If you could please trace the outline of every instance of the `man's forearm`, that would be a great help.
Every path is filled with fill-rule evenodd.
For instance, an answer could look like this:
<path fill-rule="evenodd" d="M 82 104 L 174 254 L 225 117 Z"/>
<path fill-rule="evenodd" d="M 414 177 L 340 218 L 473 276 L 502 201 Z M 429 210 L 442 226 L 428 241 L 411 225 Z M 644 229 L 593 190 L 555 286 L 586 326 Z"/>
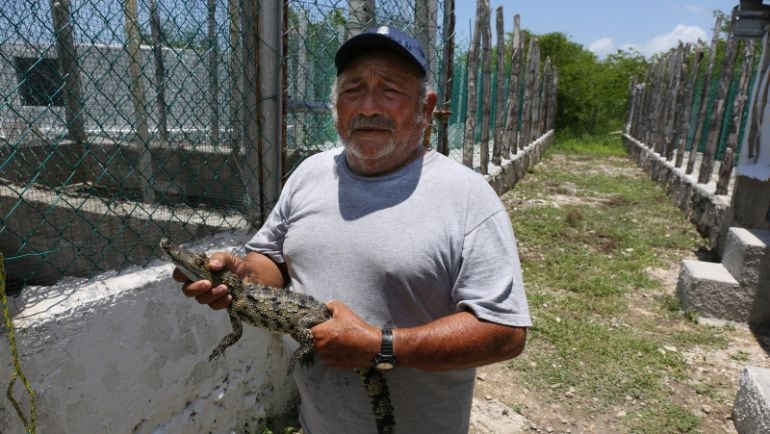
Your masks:
<path fill-rule="evenodd" d="M 269 257 L 260 253 L 254 252 L 248 252 L 242 259 L 240 266 L 245 268 L 242 270 L 232 270 L 237 274 L 244 277 L 248 280 L 257 283 L 269 286 L 281 288 L 285 287 L 288 283 L 288 273 L 286 268 L 286 264 L 277 264 Z"/>
<path fill-rule="evenodd" d="M 443 371 L 475 367 L 510 359 L 520 354 L 524 348 L 526 337 L 526 327 L 511 327 L 480 320 L 470 312 L 461 312 L 440 319 L 425 325 L 412 328 L 399 328 L 394 330 L 394 350 L 399 366 L 408 367 L 429 371 Z"/>

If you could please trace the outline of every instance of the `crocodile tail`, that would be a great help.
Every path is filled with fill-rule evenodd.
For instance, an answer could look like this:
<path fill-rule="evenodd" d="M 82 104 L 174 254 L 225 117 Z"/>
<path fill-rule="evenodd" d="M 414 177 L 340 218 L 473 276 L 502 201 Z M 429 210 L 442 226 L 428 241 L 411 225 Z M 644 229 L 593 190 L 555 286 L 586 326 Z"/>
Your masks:
<path fill-rule="evenodd" d="M 382 372 L 373 368 L 356 369 L 370 399 L 377 425 L 378 434 L 390 434 L 394 433 L 395 420 L 394 413 L 389 394 L 389 389 L 384 376 Z"/>

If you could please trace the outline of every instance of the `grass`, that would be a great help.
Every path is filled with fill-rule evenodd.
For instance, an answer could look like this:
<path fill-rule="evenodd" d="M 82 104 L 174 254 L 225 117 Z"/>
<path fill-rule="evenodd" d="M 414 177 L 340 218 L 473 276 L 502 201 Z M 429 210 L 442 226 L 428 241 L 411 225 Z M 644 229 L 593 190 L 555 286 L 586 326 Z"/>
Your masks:
<path fill-rule="evenodd" d="M 541 163 L 503 199 L 510 203 L 519 204 L 537 202 L 534 206 L 509 205 L 509 211 L 520 247 L 526 286 L 534 322 L 525 354 L 511 363 L 528 387 L 550 394 L 550 399 L 558 400 L 569 387 L 575 390 L 574 404 L 591 412 L 604 412 L 622 407 L 626 413 L 622 421 L 627 432 L 642 433 L 699 432 L 701 415 L 686 409 L 671 387 L 691 387 L 693 393 L 714 393 L 705 385 L 687 386 L 687 367 L 680 352 L 696 347 L 726 348 L 727 340 L 718 329 L 698 328 L 680 312 L 678 300 L 672 295 L 664 293 L 660 282 L 650 276 L 649 269 L 677 267 L 682 256 L 705 247 L 706 243 L 681 212 L 674 207 L 663 191 L 642 174 L 628 175 L 629 171 L 612 169 L 633 166 L 616 136 L 597 140 L 559 138 L 544 160 L 558 158 L 563 164 Z M 580 199 L 558 204 L 548 202 L 556 194 Z M 640 308 L 655 312 L 653 319 L 635 313 L 632 307 Z M 638 404 L 628 409 L 629 396 Z M 746 356 L 736 352 L 738 360 Z"/>

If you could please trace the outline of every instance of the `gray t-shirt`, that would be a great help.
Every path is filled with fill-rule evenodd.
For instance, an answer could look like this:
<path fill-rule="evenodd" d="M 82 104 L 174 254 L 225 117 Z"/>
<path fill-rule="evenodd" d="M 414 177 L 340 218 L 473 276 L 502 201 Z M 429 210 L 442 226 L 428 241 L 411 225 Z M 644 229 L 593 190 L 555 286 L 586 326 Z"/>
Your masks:
<path fill-rule="evenodd" d="M 397 172 L 379 177 L 360 177 L 349 170 L 341 148 L 314 155 L 301 164 L 287 182 L 276 205 L 263 226 L 245 247 L 287 264 L 293 290 L 309 294 L 322 301 L 340 300 L 366 321 L 377 327 L 414 327 L 463 310 L 473 312 L 480 319 L 506 325 L 527 327 L 531 325 L 514 236 L 506 210 L 492 188 L 480 175 L 432 150 Z M 400 367 L 386 373 L 399 433 L 467 433 L 475 369 L 435 373 Z M 311 368 L 296 368 L 294 375 L 301 397 L 300 420 L 307 434 L 376 432 L 374 417 L 364 389 L 354 371 L 330 369 L 319 360 Z"/>

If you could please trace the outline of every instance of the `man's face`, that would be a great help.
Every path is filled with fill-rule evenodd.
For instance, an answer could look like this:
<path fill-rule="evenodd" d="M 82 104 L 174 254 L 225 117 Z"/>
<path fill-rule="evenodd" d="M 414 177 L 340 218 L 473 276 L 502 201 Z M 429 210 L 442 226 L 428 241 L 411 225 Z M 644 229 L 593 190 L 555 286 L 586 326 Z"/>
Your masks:
<path fill-rule="evenodd" d="M 419 76 L 415 66 L 398 56 L 385 51 L 374 51 L 356 57 L 345 66 L 337 81 L 337 130 L 346 150 L 348 163 L 353 170 L 365 175 L 381 174 L 397 169 L 423 153 L 421 141 L 423 131 L 435 103 L 435 94 L 431 94 L 426 105 L 420 101 L 423 79 Z"/>

